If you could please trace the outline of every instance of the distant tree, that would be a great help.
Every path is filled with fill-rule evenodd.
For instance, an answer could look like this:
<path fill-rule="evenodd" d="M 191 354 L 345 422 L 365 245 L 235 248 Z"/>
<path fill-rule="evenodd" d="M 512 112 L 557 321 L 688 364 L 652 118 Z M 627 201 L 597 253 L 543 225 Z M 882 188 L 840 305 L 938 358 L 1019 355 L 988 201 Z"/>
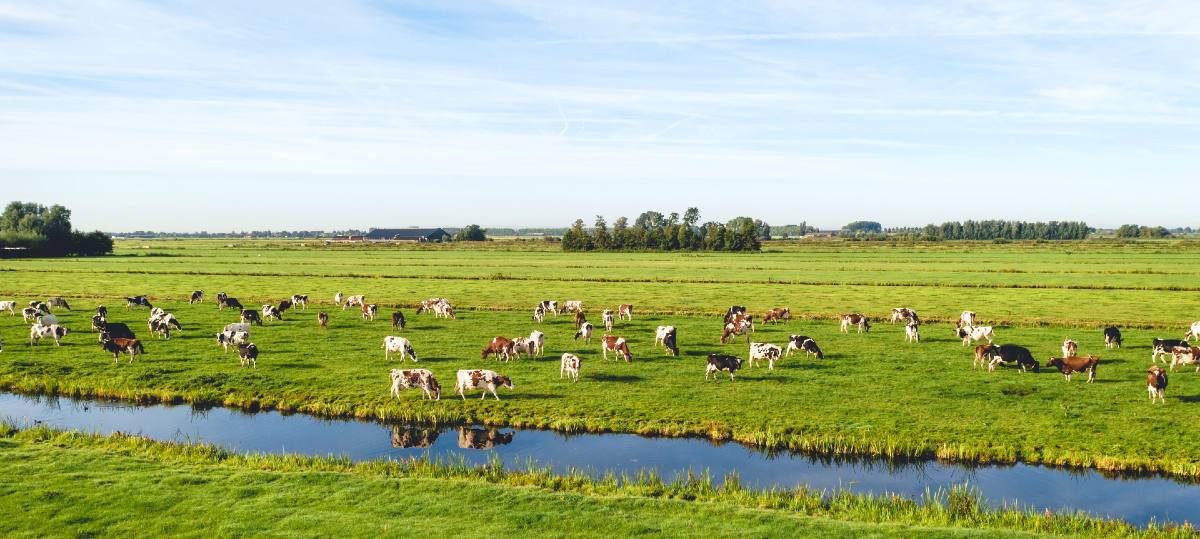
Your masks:
<path fill-rule="evenodd" d="M 667 222 L 665 217 L 660 213 L 656 211 L 645 211 L 635 220 L 634 226 L 643 230 L 643 231 L 655 228 L 662 228 L 666 226 Z"/>
<path fill-rule="evenodd" d="M 603 216 L 597 214 L 592 234 L 592 238 L 593 244 L 596 249 L 607 250 L 612 248 L 612 238 L 608 230 L 607 224 Z"/>
<path fill-rule="evenodd" d="M 96 255 L 109 253 L 112 249 L 112 239 L 100 232 L 86 233 L 73 231 L 70 219 L 72 212 L 59 204 L 47 207 L 40 204 L 15 201 L 7 205 L 4 212 L 0 216 L 0 247 L 18 247 L 24 250 L 13 252 L 33 256 L 62 256 L 71 254 Z"/>
<path fill-rule="evenodd" d="M 611 245 L 610 248 L 616 250 L 623 250 L 626 244 L 628 224 L 628 219 L 623 216 L 616 219 L 613 224 Z"/>
<path fill-rule="evenodd" d="M 475 224 L 470 224 L 458 231 L 454 237 L 454 241 L 486 241 L 486 231 Z"/>
<path fill-rule="evenodd" d="M 842 229 L 844 232 L 852 234 L 861 232 L 866 233 L 882 233 L 882 227 L 880 223 L 872 221 L 856 221 L 845 225 Z"/>
<path fill-rule="evenodd" d="M 592 249 L 592 241 L 584 227 L 582 219 L 577 219 L 572 226 L 563 236 L 563 250 L 572 251 L 586 251 Z"/>

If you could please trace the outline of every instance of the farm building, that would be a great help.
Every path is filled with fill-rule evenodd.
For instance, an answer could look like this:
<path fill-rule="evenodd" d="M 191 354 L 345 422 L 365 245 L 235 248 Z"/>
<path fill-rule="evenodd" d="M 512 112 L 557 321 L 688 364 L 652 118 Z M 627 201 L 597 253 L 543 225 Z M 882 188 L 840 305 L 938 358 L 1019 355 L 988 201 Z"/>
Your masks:
<path fill-rule="evenodd" d="M 399 229 L 381 228 L 371 228 L 365 236 L 366 241 L 382 242 L 386 241 L 397 242 L 435 242 L 450 239 L 450 235 L 446 231 L 441 228 L 403 228 Z"/>

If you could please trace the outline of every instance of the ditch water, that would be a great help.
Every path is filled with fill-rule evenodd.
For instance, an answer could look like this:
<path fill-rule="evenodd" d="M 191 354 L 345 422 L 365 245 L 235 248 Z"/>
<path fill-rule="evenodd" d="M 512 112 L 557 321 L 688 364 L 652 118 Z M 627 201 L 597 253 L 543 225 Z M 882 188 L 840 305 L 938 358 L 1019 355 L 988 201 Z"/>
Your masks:
<path fill-rule="evenodd" d="M 786 452 L 769 453 L 732 443 L 719 444 L 700 439 L 644 437 L 626 434 L 565 434 L 544 430 L 492 429 L 480 427 L 420 427 L 351 420 L 333 420 L 274 412 L 249 413 L 225 408 L 197 409 L 187 405 L 139 405 L 117 402 L 0 393 L 0 416 L 17 422 L 108 434 L 117 431 L 148 436 L 160 440 L 206 442 L 242 452 L 289 453 L 319 456 L 345 456 L 355 460 L 425 456 L 431 459 L 457 459 L 482 464 L 497 456 L 507 465 L 522 467 L 529 462 L 561 472 L 571 468 L 621 474 L 653 469 L 666 480 L 691 471 L 702 474 L 706 469 L 715 479 L 736 471 L 744 486 L 792 488 L 806 484 L 809 488 L 879 494 L 892 493 L 917 499 L 925 493 L 969 482 L 993 505 L 1017 503 L 1040 510 L 1080 510 L 1093 515 L 1122 519 L 1131 523 L 1200 521 L 1200 486 L 1161 478 L 1111 478 L 1094 471 L 1073 471 L 1030 465 L 972 467 L 934 462 L 898 463 L 875 459 L 824 459 Z"/>

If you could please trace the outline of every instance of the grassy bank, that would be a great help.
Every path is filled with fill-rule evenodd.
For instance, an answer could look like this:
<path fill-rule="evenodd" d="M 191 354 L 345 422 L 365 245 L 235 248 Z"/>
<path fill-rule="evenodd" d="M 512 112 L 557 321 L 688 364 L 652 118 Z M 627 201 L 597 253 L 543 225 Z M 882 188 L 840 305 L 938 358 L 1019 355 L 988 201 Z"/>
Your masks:
<path fill-rule="evenodd" d="M 339 459 L 234 454 L 211 446 L 162 443 L 124 435 L 100 436 L 38 428 L 23 430 L 0 424 L 0 459 L 9 479 L 0 484 L 0 507 L 7 516 L 0 524 L 5 536 L 254 535 L 329 536 L 450 534 L 482 537 L 518 533 L 527 536 L 617 536 L 652 533 L 673 536 L 965 536 L 1010 537 L 1036 535 L 1116 537 L 1194 537 L 1191 527 L 1156 527 L 1140 530 L 1122 523 L 1083 516 L 989 509 L 967 488 L 931 494 L 920 500 L 802 491 L 752 491 L 729 481 L 719 488 L 706 478 L 663 479 L 651 476 L 593 479 L 580 474 L 555 475 L 540 469 L 506 470 L 498 465 L 478 467 L 413 460 L 354 463 Z"/>

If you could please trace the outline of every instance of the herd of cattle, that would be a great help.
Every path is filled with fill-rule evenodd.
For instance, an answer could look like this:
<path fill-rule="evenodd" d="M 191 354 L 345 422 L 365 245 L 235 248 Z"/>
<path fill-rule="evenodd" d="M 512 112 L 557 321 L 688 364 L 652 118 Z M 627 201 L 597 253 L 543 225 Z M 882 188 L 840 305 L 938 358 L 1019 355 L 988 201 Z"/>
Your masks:
<path fill-rule="evenodd" d="M 236 299 L 222 292 L 215 295 L 218 309 L 234 309 L 240 320 L 226 325 L 215 339 L 227 353 L 232 346 L 237 350 L 241 366 L 256 368 L 259 349 L 251 340 L 251 325 L 263 326 L 263 320 L 282 320 L 286 311 L 294 309 L 308 310 L 309 296 L 297 294 L 276 304 L 263 304 L 261 310 L 247 309 Z M 777 360 L 803 350 L 807 357 L 825 358 L 825 354 L 813 338 L 805 335 L 790 335 L 785 348 L 775 344 L 749 341 L 755 327 L 755 317 L 743 306 L 731 306 L 725 313 L 719 342 L 724 344 L 744 335 L 748 346 L 747 366 L 765 362 L 772 371 Z M 1030 349 L 1014 344 L 994 344 L 994 327 L 978 325 L 976 313 L 965 310 L 955 324 L 954 334 L 965 345 L 985 341 L 974 348 L 974 366 L 994 371 L 997 366 L 1013 364 L 1022 372 L 1041 370 Z M 1200 339 L 1200 320 L 1192 324 L 1183 339 L 1154 339 L 1152 346 L 1152 365 L 1147 372 L 1147 386 L 1151 402 L 1165 402 L 1168 372 L 1156 363 L 1170 357 L 1170 372 L 1183 365 L 1194 365 L 1200 373 L 1200 349 L 1190 343 Z M 100 347 L 117 361 L 122 353 L 128 354 L 130 363 L 146 349 L 127 324 L 109 321 L 107 308 L 100 304 L 91 320 L 91 330 L 99 334 Z M 30 346 L 48 337 L 58 345 L 69 332 L 53 313 L 53 309 L 71 309 L 63 297 L 53 297 L 43 301 L 32 301 L 20 311 L 25 321 L 30 323 Z M 481 351 L 481 360 L 492 356 L 507 362 L 525 355 L 538 358 L 544 354 L 546 335 L 536 329 L 527 337 L 493 337 Z M 534 309 L 533 320 L 541 324 L 548 315 L 572 314 L 575 327 L 574 340 L 591 343 L 594 327 L 587 319 L 582 301 L 542 300 Z M 609 352 L 628 363 L 634 359 L 626 338 L 610 334 L 617 320 L 633 321 L 633 304 L 620 304 L 615 311 L 607 308 L 601 312 L 606 334 L 599 337 L 603 359 L 607 360 Z M 1094 355 L 1078 356 L 1078 343 L 1068 338 L 1062 344 L 1062 357 L 1050 357 L 1044 364 L 1061 372 L 1069 383 L 1074 372 L 1086 374 L 1088 383 L 1094 381 L 1100 358 Z M 511 378 L 487 369 L 458 370 L 454 392 L 465 398 L 465 391 L 482 390 L 481 399 L 490 393 L 498 400 L 497 388 L 514 388 Z M 420 389 L 427 399 L 440 399 L 441 388 L 433 372 L 427 369 L 391 369 L 391 395 L 399 397 L 401 389 Z M 151 304 L 147 296 L 124 297 L 126 309 L 147 308 L 150 313 L 147 323 L 151 335 L 170 340 L 172 331 L 183 332 L 183 325 L 173 314 Z M 714 352 L 707 357 L 705 380 L 724 371 L 733 382 L 735 372 L 741 369 L 744 360 L 735 355 Z M 919 343 L 921 319 L 912 308 L 894 308 L 888 321 L 905 325 L 905 342 Z M 338 291 L 332 302 L 344 310 L 356 307 L 364 320 L 376 320 L 379 305 L 366 302 L 364 295 L 344 295 Z M 398 353 L 401 364 L 407 358 L 417 363 L 418 357 L 409 338 L 388 335 L 382 341 L 386 360 Z M 415 313 L 432 312 L 438 318 L 456 319 L 454 306 L 444 297 L 422 300 Z M 674 358 L 679 355 L 675 326 L 658 326 L 653 343 Z M 840 315 L 840 331 L 847 334 L 852 326 L 859 333 L 871 331 L 869 317 L 859 312 Z M 582 359 L 573 353 L 563 353 L 560 362 L 560 378 L 579 380 Z M 790 321 L 790 308 L 779 307 L 764 312 L 758 325 Z M 1109 326 L 1102 331 L 1106 348 L 1121 348 L 1122 338 L 1119 328 Z M 405 329 L 407 321 L 402 313 L 397 310 L 391 316 L 392 328 Z M 16 301 L 0 301 L 0 311 L 16 316 Z M 189 304 L 201 303 L 206 295 L 200 289 L 190 295 Z M 328 312 L 317 312 L 318 327 L 327 328 Z"/>

